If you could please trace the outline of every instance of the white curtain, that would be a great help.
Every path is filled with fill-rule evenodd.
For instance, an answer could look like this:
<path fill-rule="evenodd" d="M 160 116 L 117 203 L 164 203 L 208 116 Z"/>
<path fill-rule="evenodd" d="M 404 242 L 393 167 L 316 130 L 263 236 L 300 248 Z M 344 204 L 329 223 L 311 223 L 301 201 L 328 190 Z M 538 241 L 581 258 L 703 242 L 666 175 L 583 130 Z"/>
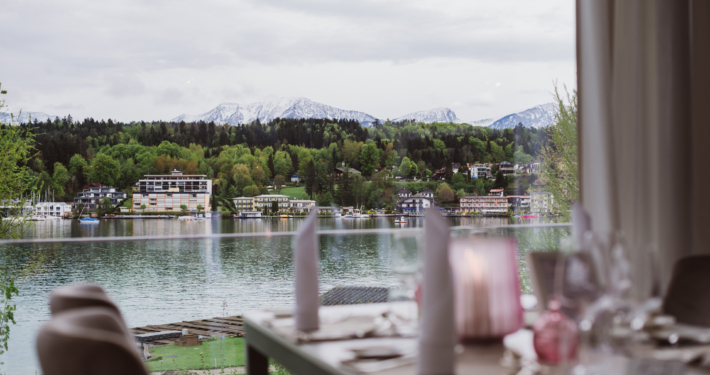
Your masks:
<path fill-rule="evenodd" d="M 636 296 L 645 297 L 651 290 L 652 273 L 650 247 L 658 248 L 662 286 L 667 283 L 674 261 L 683 256 L 707 251 L 710 230 L 710 200 L 703 197 L 704 190 L 710 191 L 710 179 L 704 167 L 704 151 L 710 148 L 708 77 L 708 24 L 710 20 L 710 0 L 577 0 L 577 29 L 580 159 L 580 199 L 591 215 L 593 230 L 608 242 L 617 231 L 623 231 L 634 268 L 633 278 Z"/>

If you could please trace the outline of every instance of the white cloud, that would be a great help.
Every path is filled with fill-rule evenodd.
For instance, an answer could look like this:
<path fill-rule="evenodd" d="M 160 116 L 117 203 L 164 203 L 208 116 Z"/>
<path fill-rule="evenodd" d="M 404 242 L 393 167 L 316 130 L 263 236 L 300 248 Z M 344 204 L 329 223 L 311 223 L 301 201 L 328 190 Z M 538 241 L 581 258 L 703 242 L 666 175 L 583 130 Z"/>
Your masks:
<path fill-rule="evenodd" d="M 29 1 L 5 3 L 0 14 L 0 35 L 6 36 L 0 46 L 0 82 L 9 90 L 8 105 L 30 111 L 51 111 L 61 105 L 72 110 L 74 117 L 114 118 L 127 121 L 171 118 L 181 113 L 202 113 L 225 101 L 250 102 L 280 96 L 304 96 L 333 106 L 362 111 L 385 118 L 459 102 L 454 108 L 460 118 L 496 117 L 548 101 L 553 79 L 574 86 L 574 4 L 568 0 L 435 1 L 327 0 L 155 1 L 98 2 L 85 0 Z"/>

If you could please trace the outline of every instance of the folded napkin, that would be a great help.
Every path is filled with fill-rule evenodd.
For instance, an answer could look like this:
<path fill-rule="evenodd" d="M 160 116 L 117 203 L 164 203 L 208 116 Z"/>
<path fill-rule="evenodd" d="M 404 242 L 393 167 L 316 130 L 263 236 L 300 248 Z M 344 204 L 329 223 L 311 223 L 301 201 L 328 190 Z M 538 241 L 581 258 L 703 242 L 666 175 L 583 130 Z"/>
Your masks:
<path fill-rule="evenodd" d="M 317 212 L 314 209 L 308 216 L 305 221 L 301 226 L 294 240 L 294 265 L 296 300 L 295 318 L 296 324 L 296 329 L 302 331 L 313 331 L 319 329 L 319 319 L 318 312 L 320 303 L 318 279 L 318 242 L 316 231 Z"/>
<path fill-rule="evenodd" d="M 425 214 L 424 264 L 422 285 L 421 328 L 419 339 L 419 354 L 417 358 L 417 375 L 441 375 L 454 374 L 455 364 L 455 358 L 456 332 L 454 310 L 454 296 L 452 274 L 448 253 L 449 233 L 449 226 L 445 218 L 440 214 L 436 208 L 428 208 Z"/>

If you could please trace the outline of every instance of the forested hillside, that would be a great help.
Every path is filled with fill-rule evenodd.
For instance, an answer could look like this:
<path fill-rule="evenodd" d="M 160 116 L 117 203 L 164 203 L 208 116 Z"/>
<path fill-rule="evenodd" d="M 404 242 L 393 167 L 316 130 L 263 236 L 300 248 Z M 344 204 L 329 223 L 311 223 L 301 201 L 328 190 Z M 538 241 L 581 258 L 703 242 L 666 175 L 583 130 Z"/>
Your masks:
<path fill-rule="evenodd" d="M 38 153 L 31 166 L 33 172 L 40 175 L 37 188 L 44 190 L 51 188 L 58 200 L 70 200 L 87 182 L 98 182 L 127 189 L 145 174 L 167 173 L 175 167 L 189 173 L 205 174 L 214 181 L 216 203 L 236 196 L 259 194 L 280 175 L 287 181 L 290 175 L 296 173 L 306 180 L 306 193 L 323 203 L 356 204 L 383 206 L 389 203 L 394 186 L 389 176 L 426 177 L 449 162 L 467 163 L 512 161 L 526 162 L 537 156 L 546 141 L 546 130 L 519 127 L 500 130 L 450 123 L 375 123 L 367 129 L 355 121 L 320 119 L 277 119 L 266 124 L 255 122 L 241 126 L 222 126 L 211 123 L 185 123 L 153 122 L 125 123 L 87 119 L 76 122 L 70 117 L 18 126 L 30 127 L 35 134 Z M 338 187 L 334 186 L 330 173 L 343 163 L 362 172 L 362 177 L 350 176 Z M 454 191 L 466 193 L 484 189 L 483 182 L 455 181 L 460 184 Z M 373 172 L 394 166 L 392 171 Z"/>

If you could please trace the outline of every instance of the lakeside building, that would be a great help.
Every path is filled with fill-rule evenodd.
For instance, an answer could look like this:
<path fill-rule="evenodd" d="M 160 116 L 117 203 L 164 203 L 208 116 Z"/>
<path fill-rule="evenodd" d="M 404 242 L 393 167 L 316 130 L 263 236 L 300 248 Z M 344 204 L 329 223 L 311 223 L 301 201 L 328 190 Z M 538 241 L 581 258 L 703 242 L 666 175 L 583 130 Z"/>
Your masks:
<path fill-rule="evenodd" d="M 530 192 L 530 208 L 532 213 L 551 213 L 553 209 L 554 201 L 553 195 L 549 192 L 543 189 L 539 188 L 534 190 Z"/>
<path fill-rule="evenodd" d="M 397 211 L 400 213 L 408 213 L 417 212 L 423 213 L 425 209 L 431 207 L 435 206 L 434 193 L 430 190 L 427 189 L 419 193 L 411 195 L 405 198 L 397 204 Z"/>
<path fill-rule="evenodd" d="M 517 211 L 526 211 L 530 210 L 531 196 L 529 195 L 511 195 L 507 197 L 508 205 L 512 210 Z"/>
<path fill-rule="evenodd" d="M 114 207 L 120 203 L 128 195 L 124 192 L 120 192 L 117 187 L 109 187 L 96 183 L 91 183 L 83 188 L 82 192 L 78 193 L 74 200 L 74 205 L 83 204 L 86 210 L 92 211 L 98 208 L 100 201 L 104 198 L 109 198 Z"/>
<path fill-rule="evenodd" d="M 499 164 L 499 172 L 500 170 L 503 175 L 515 174 L 515 170 L 516 170 L 515 166 L 511 163 L 506 161 L 504 161 Z"/>
<path fill-rule="evenodd" d="M 254 197 L 238 197 L 232 199 L 234 205 L 236 210 L 241 211 L 254 211 Z"/>
<path fill-rule="evenodd" d="M 290 211 L 293 212 L 309 212 L 314 208 L 316 207 L 316 201 L 314 200 L 291 200 L 289 201 L 290 205 Z"/>
<path fill-rule="evenodd" d="M 41 216 L 62 217 L 71 215 L 72 205 L 68 203 L 62 202 L 40 202 L 35 204 L 33 208 L 33 215 Z"/>
<path fill-rule="evenodd" d="M 503 197 L 504 195 L 504 189 L 502 188 L 498 188 L 500 189 L 492 189 L 490 190 L 488 195 L 491 196 L 496 196 Z"/>
<path fill-rule="evenodd" d="M 254 196 L 254 201 L 253 210 L 258 210 L 262 211 L 266 208 L 271 209 L 272 205 L 272 202 L 278 202 L 278 206 L 280 211 L 285 211 L 290 208 L 289 197 L 285 195 L 260 195 L 255 197 Z"/>
<path fill-rule="evenodd" d="M 468 196 L 460 198 L 460 210 L 468 212 L 497 213 L 504 213 L 508 212 L 508 202 L 507 198 L 501 195 L 489 195 L 487 196 Z"/>
<path fill-rule="evenodd" d="M 181 212 L 181 205 L 187 206 L 189 212 L 197 212 L 197 206 L 202 206 L 202 210 L 208 214 L 211 210 L 212 181 L 204 175 L 184 175 L 181 171 L 173 170 L 170 175 L 147 175 L 133 186 L 133 211 L 141 210 L 141 205 L 145 205 L 147 212 Z"/>
<path fill-rule="evenodd" d="M 404 199 L 409 197 L 413 194 L 408 189 L 404 188 L 397 192 L 397 196 L 401 199 Z"/>
<path fill-rule="evenodd" d="M 475 164 L 469 163 L 467 165 L 471 178 L 476 178 L 483 179 L 492 178 L 492 175 L 490 165 L 486 164 Z"/>

